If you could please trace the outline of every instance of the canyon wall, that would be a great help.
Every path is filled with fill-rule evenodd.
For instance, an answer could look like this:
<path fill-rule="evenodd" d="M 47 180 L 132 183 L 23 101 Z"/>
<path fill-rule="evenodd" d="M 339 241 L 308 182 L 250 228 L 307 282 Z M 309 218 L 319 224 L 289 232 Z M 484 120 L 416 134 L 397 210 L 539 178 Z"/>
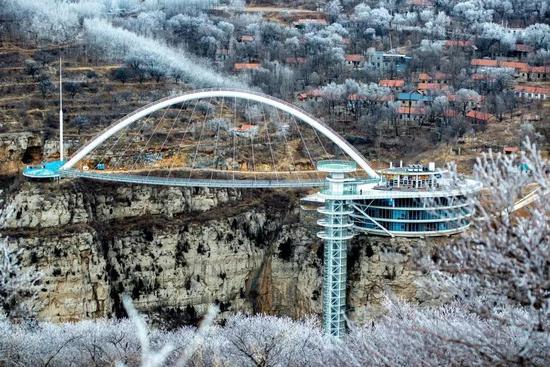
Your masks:
<path fill-rule="evenodd" d="M 22 249 L 21 260 L 24 267 L 42 272 L 38 307 L 40 318 L 55 321 L 64 321 L 123 315 L 120 295 L 127 294 L 133 298 L 137 307 L 152 318 L 170 325 L 196 322 L 211 304 L 218 304 L 222 315 L 230 312 L 265 313 L 296 317 L 321 313 L 322 259 L 322 242 L 315 237 L 315 212 L 300 209 L 300 198 L 306 193 L 287 191 L 219 190 L 116 185 L 80 180 L 63 180 L 59 182 L 21 182 L 4 192 L 0 212 L 0 235 L 7 238 L 11 247 Z M 352 318 L 363 319 L 379 305 L 383 292 L 389 289 L 405 299 L 421 300 L 421 291 L 413 283 L 419 275 L 412 264 L 411 253 L 414 248 L 428 248 L 434 244 L 415 240 L 361 236 L 353 240 L 349 250 L 348 270 L 349 274 L 348 296 Z"/>

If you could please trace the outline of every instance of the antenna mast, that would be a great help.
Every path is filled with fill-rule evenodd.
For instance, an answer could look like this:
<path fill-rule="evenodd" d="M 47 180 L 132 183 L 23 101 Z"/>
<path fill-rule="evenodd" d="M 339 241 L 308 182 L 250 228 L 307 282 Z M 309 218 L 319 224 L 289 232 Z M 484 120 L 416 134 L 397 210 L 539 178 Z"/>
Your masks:
<path fill-rule="evenodd" d="M 60 104 L 59 117 L 59 143 L 60 161 L 64 161 L 64 153 L 63 130 L 63 122 L 62 89 L 62 60 L 60 56 L 59 69 L 59 95 L 60 101 L 59 106 Z"/>

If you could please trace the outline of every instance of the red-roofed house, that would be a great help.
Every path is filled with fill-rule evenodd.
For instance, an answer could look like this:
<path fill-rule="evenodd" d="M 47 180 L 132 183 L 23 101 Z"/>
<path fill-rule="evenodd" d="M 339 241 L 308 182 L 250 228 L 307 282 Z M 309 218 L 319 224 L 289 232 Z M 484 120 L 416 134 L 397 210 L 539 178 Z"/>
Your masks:
<path fill-rule="evenodd" d="M 450 75 L 445 73 L 439 72 L 437 72 L 432 74 L 426 73 L 420 73 L 418 78 L 420 83 L 430 83 L 447 84 L 450 78 Z"/>
<path fill-rule="evenodd" d="M 312 100 L 316 101 L 320 101 L 322 98 L 322 94 L 320 89 L 316 88 L 311 90 L 305 91 L 298 93 L 297 98 L 301 101 Z"/>
<path fill-rule="evenodd" d="M 385 87 L 399 89 L 403 87 L 404 87 L 405 81 L 402 79 L 396 79 L 398 80 L 392 79 L 386 79 L 384 80 L 380 80 L 379 83 L 380 86 Z"/>
<path fill-rule="evenodd" d="M 245 124 L 241 124 L 240 127 L 233 128 L 233 133 L 238 136 L 245 137 L 251 137 L 257 135 L 259 128 L 257 125 Z"/>
<path fill-rule="evenodd" d="M 418 91 L 423 92 L 427 92 L 427 94 L 429 94 L 437 91 L 441 91 L 448 90 L 448 86 L 444 84 L 432 83 L 418 83 L 417 86 Z"/>
<path fill-rule="evenodd" d="M 481 67 L 498 67 L 498 63 L 497 60 L 483 59 L 473 59 L 471 60 L 471 64 L 472 66 Z"/>
<path fill-rule="evenodd" d="M 400 120 L 416 121 L 422 119 L 422 117 L 426 115 L 426 109 L 421 107 L 400 106 L 397 110 L 397 112 L 399 115 Z"/>
<path fill-rule="evenodd" d="M 234 69 L 235 71 L 252 70 L 257 70 L 260 68 L 260 64 L 258 63 L 235 63 L 234 65 Z"/>
<path fill-rule="evenodd" d="M 363 55 L 357 54 L 348 54 L 346 55 L 345 56 L 345 61 L 347 65 L 356 68 L 360 67 L 363 62 L 364 62 L 365 58 Z"/>
<path fill-rule="evenodd" d="M 550 78 L 550 66 L 529 66 L 528 70 L 524 72 L 521 73 L 522 78 L 526 80 L 533 81 L 538 81 L 549 80 Z"/>
<path fill-rule="evenodd" d="M 519 62 L 515 61 L 498 61 L 498 66 L 504 68 L 512 68 L 516 70 L 518 72 L 528 71 L 530 66 L 526 63 Z"/>
<path fill-rule="evenodd" d="M 533 47 L 523 44 L 515 44 L 513 48 L 507 52 L 509 56 L 519 58 L 520 60 L 524 58 L 530 53 L 534 51 Z"/>
<path fill-rule="evenodd" d="M 503 152 L 506 154 L 514 154 L 519 152 L 519 147 L 515 146 L 508 146 L 510 147 L 505 147 L 503 148 Z"/>
<path fill-rule="evenodd" d="M 470 111 L 466 113 L 466 117 L 471 121 L 475 123 L 487 123 L 496 121 L 496 117 L 491 114 L 473 110 Z"/>
<path fill-rule="evenodd" d="M 523 85 L 517 85 L 514 89 L 517 96 L 521 98 L 546 100 L 544 99 L 550 98 L 550 88 L 546 87 L 535 86 Z"/>

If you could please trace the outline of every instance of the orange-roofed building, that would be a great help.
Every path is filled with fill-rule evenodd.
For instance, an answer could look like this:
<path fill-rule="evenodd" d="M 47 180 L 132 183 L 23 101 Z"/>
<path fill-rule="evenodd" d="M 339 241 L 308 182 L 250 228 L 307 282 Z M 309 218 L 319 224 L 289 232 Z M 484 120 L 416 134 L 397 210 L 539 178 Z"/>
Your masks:
<path fill-rule="evenodd" d="M 420 73 L 418 78 L 420 83 L 430 83 L 447 84 L 450 78 L 450 75 L 445 73 L 440 72 L 436 72 L 432 74 L 426 73 Z"/>
<path fill-rule="evenodd" d="M 301 92 L 297 94 L 297 98 L 301 101 L 312 100 L 318 101 L 322 99 L 322 94 L 320 89 L 316 88 L 317 89 L 313 89 L 306 91 Z"/>
<path fill-rule="evenodd" d="M 512 68 L 519 72 L 528 71 L 530 66 L 526 63 L 519 62 L 515 61 L 498 61 L 498 66 L 504 68 Z"/>
<path fill-rule="evenodd" d="M 527 72 L 522 72 L 522 76 L 525 80 L 534 81 L 540 81 L 549 80 L 550 78 L 550 66 L 529 66 Z"/>
<path fill-rule="evenodd" d="M 448 86 L 444 84 L 432 83 L 418 83 L 417 86 L 418 91 L 423 92 L 432 93 L 437 91 L 441 91 L 448 90 Z"/>
<path fill-rule="evenodd" d="M 250 137 L 254 136 L 258 133 L 259 127 L 256 125 L 246 124 L 242 124 L 238 127 L 232 129 L 235 135 L 243 137 Z"/>
<path fill-rule="evenodd" d="M 349 54 L 345 55 L 345 61 L 347 65 L 353 67 L 357 68 L 364 62 L 365 58 L 363 55 L 359 54 Z"/>
<path fill-rule="evenodd" d="M 510 147 L 505 147 L 503 148 L 503 152 L 506 154 L 514 154 L 519 152 L 519 147 L 515 146 L 508 146 Z"/>
<path fill-rule="evenodd" d="M 498 67 L 498 63 L 497 60 L 483 59 L 472 59 L 470 64 L 473 66 L 482 67 Z"/>
<path fill-rule="evenodd" d="M 473 110 L 470 111 L 465 114 L 467 118 L 476 123 L 481 123 L 479 122 L 487 123 L 496 121 L 496 120 L 495 116 L 491 114 Z"/>
<path fill-rule="evenodd" d="M 399 115 L 400 120 L 403 120 L 414 121 L 422 119 L 426 114 L 426 109 L 421 107 L 400 106 L 397 110 L 397 112 Z"/>
<path fill-rule="evenodd" d="M 385 79 L 379 81 L 379 85 L 383 87 L 394 88 L 400 88 L 404 87 L 405 83 L 406 82 L 402 79 Z"/>
<path fill-rule="evenodd" d="M 234 69 L 235 71 L 250 70 L 257 70 L 260 68 L 260 64 L 258 63 L 235 63 L 234 65 Z"/>
<path fill-rule="evenodd" d="M 517 85 L 514 89 L 516 95 L 521 98 L 534 99 L 544 100 L 550 98 L 550 88 L 548 87 L 533 86 L 525 85 Z"/>

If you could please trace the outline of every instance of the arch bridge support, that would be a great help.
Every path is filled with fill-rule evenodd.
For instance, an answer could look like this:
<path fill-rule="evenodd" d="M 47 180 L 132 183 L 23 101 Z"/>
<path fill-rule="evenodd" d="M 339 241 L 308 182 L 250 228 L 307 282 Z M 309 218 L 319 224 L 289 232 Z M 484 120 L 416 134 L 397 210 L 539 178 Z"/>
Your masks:
<path fill-rule="evenodd" d="M 232 89 L 207 89 L 188 92 L 176 96 L 172 96 L 161 99 L 145 106 L 129 114 L 117 121 L 107 128 L 91 141 L 75 153 L 60 169 L 63 170 L 73 168 L 78 162 L 112 136 L 131 124 L 148 115 L 164 108 L 180 103 L 207 98 L 234 98 L 252 101 L 271 106 L 277 109 L 285 112 L 291 115 L 315 129 L 334 143 L 339 147 L 365 171 L 370 177 L 378 178 L 377 174 L 369 165 L 361 153 L 360 153 L 342 137 L 328 126 L 301 109 L 287 102 L 264 94 L 251 91 Z"/>

